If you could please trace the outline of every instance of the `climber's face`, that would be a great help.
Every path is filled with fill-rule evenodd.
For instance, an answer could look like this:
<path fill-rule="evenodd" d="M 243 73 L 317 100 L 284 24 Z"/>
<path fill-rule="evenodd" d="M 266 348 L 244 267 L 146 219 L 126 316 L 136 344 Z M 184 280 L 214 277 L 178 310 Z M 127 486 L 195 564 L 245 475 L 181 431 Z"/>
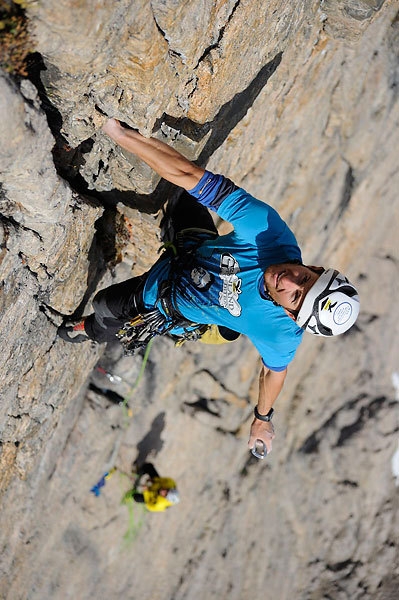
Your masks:
<path fill-rule="evenodd" d="M 300 308 L 307 293 L 319 277 L 319 273 L 314 271 L 318 267 L 308 267 L 301 264 L 283 263 L 269 266 L 264 273 L 264 280 L 266 290 L 272 299 L 288 311 L 295 317 Z"/>

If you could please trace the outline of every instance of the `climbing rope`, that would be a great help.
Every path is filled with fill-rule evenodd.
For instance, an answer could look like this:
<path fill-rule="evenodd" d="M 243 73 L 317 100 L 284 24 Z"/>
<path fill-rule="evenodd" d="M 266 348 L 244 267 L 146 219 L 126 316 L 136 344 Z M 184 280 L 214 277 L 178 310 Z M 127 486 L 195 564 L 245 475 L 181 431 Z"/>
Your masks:
<path fill-rule="evenodd" d="M 125 412 L 125 416 L 132 417 L 132 413 L 131 410 L 129 415 L 129 410 L 128 404 L 132 397 L 135 391 L 139 385 L 143 376 L 148 361 L 149 355 L 154 341 L 153 337 L 148 343 L 145 350 L 141 367 L 136 379 L 128 393 L 124 397 L 122 403 L 122 407 Z"/>
<path fill-rule="evenodd" d="M 147 345 L 145 351 L 141 367 L 139 372 L 130 390 L 123 398 L 121 405 L 124 412 L 125 423 L 124 424 L 127 428 L 129 420 L 133 415 L 133 413 L 128 404 L 139 385 L 142 379 L 148 360 L 151 349 L 154 339 L 151 339 Z M 101 488 L 105 486 L 106 482 L 117 469 L 118 468 L 114 466 L 101 477 L 100 479 L 90 490 L 97 498 L 101 493 Z M 111 376 L 116 381 L 121 381 L 121 378 L 107 373 L 103 368 L 98 369 L 109 377 L 107 378 L 112 382 Z"/>

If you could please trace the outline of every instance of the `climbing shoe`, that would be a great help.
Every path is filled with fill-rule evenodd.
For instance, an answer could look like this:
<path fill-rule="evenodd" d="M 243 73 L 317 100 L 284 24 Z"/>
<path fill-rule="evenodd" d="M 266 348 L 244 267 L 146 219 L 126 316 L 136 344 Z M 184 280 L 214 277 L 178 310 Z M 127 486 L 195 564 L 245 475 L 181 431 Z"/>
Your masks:
<path fill-rule="evenodd" d="M 86 333 L 84 327 L 84 319 L 79 321 L 67 321 L 58 328 L 58 336 L 65 341 L 73 343 L 81 343 L 85 341 L 89 341 L 90 339 Z"/>

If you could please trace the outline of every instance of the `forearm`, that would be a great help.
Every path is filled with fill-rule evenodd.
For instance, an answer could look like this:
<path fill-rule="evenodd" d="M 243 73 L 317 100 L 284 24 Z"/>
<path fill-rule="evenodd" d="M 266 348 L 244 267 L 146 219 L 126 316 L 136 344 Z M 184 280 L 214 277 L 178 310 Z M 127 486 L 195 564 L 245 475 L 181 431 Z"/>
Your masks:
<path fill-rule="evenodd" d="M 287 370 L 280 372 L 272 371 L 263 366 L 259 378 L 259 389 L 257 409 L 259 414 L 264 416 L 267 415 L 281 391 L 286 377 Z M 250 436 L 248 444 L 250 448 L 253 448 L 257 440 L 263 441 L 269 454 L 272 449 L 272 441 L 275 437 L 273 424 L 271 420 L 267 421 L 254 417 L 251 425 Z"/>
<path fill-rule="evenodd" d="M 287 372 L 287 369 L 279 372 L 272 371 L 263 366 L 259 378 L 259 385 L 258 404 L 257 406 L 259 414 L 266 415 L 272 407 L 276 399 L 280 393 L 283 387 Z"/>
<path fill-rule="evenodd" d="M 115 119 L 111 119 L 104 125 L 103 129 L 116 143 L 129 152 L 136 155 L 158 173 L 163 178 L 187 190 L 194 188 L 201 178 L 205 171 L 187 159 L 178 152 L 166 144 L 159 140 L 154 138 L 146 138 L 136 131 L 127 129 L 121 126 Z"/>

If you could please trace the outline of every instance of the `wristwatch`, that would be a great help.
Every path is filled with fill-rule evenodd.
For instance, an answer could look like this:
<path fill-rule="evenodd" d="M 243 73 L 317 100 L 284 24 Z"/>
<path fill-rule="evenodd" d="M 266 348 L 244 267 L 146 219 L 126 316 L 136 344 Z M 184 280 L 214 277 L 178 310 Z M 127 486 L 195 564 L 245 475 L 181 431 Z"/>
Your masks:
<path fill-rule="evenodd" d="M 257 419 L 267 422 L 271 421 L 274 413 L 274 409 L 272 407 L 266 415 L 261 415 L 258 411 L 257 406 L 255 406 L 254 410 L 254 414 Z"/>

